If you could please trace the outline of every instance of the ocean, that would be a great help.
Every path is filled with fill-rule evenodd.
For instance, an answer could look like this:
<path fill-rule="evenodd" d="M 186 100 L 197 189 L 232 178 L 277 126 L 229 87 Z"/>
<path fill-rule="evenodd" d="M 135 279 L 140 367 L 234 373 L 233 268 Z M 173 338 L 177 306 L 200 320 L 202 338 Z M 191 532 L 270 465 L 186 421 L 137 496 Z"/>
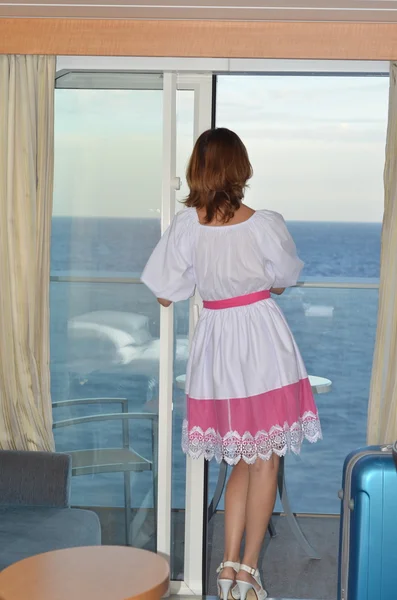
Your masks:
<path fill-rule="evenodd" d="M 138 278 L 160 234 L 160 222 L 154 219 L 108 219 L 53 217 L 51 273 L 51 368 L 53 401 L 75 398 L 127 398 L 130 411 L 142 412 L 155 409 L 158 391 L 159 309 L 156 301 L 144 286 L 136 283 L 111 283 L 112 278 Z M 291 326 L 310 374 L 332 379 L 332 392 L 317 397 L 324 439 L 314 446 L 305 443 L 300 456 L 289 456 L 286 463 L 286 480 L 293 511 L 301 513 L 339 513 L 338 497 L 343 459 L 352 450 L 365 444 L 368 397 L 376 328 L 378 289 L 342 289 L 331 285 L 337 282 L 377 284 L 379 276 L 381 225 L 364 223 L 290 222 L 288 226 L 295 240 L 299 254 L 306 264 L 301 278 L 307 282 L 324 282 L 327 288 L 305 287 L 288 290 L 278 301 Z M 122 440 L 120 422 L 105 422 L 71 425 L 54 430 L 59 451 L 118 446 Z M 73 478 L 72 504 L 82 506 L 124 506 L 122 474 L 105 474 Z M 183 509 L 185 492 L 185 459 L 179 446 L 184 400 L 182 390 L 174 391 L 172 506 Z M 184 373 L 187 358 L 188 304 L 184 302 L 175 307 L 175 377 Z M 151 459 L 151 428 L 149 420 L 130 423 L 131 446 L 139 453 Z M 105 402 L 94 405 L 54 408 L 54 421 L 58 422 L 75 416 L 115 412 L 115 406 Z M 132 494 L 133 506 L 152 506 L 151 472 L 133 474 Z M 129 336 L 105 327 L 110 312 L 120 314 Z M 210 462 L 210 497 L 216 485 L 218 466 Z M 83 280 L 92 277 L 106 278 L 101 283 Z M 77 283 L 62 280 L 71 276 L 82 278 Z M 102 311 L 100 318 L 89 315 L 94 311 Z"/>

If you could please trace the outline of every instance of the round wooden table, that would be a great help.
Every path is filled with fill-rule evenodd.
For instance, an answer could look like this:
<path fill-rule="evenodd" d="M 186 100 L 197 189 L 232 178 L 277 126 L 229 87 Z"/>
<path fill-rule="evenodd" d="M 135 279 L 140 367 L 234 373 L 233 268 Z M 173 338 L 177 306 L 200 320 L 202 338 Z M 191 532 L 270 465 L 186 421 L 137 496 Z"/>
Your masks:
<path fill-rule="evenodd" d="M 10 566 L 0 573 L 0 600 L 158 600 L 167 592 L 169 580 L 169 567 L 167 561 L 159 555 L 135 548 L 111 546 L 97 546 L 59 550 L 38 555 L 21 561 Z"/>
<path fill-rule="evenodd" d="M 322 394 L 327 393 L 331 391 L 332 385 L 332 381 L 326 378 L 315 376 L 310 375 L 308 376 L 313 393 L 318 394 Z M 177 377 L 176 378 L 176 387 L 183 390 L 185 389 L 186 377 L 185 373 Z"/>

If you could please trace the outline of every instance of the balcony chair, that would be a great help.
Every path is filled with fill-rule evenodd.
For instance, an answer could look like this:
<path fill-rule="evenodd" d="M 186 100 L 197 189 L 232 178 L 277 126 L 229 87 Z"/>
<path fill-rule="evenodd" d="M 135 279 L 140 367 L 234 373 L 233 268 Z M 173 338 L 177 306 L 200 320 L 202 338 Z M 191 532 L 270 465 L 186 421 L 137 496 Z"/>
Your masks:
<path fill-rule="evenodd" d="M 104 414 L 96 414 L 80 416 L 54 422 L 53 429 L 58 429 L 88 423 L 121 420 L 122 424 L 122 448 L 99 448 L 68 451 L 72 459 L 72 475 L 76 476 L 109 473 L 124 473 L 125 526 L 126 544 L 130 545 L 131 482 L 131 472 L 153 471 L 153 495 L 154 517 L 156 524 L 157 510 L 157 441 L 158 415 L 153 413 L 146 413 L 128 412 L 128 400 L 124 398 L 84 398 L 53 402 L 53 408 L 67 408 L 72 406 L 81 407 L 79 406 L 104 404 L 121 405 L 121 412 Z M 130 441 L 129 422 L 134 421 L 150 420 L 152 425 L 151 439 L 152 455 L 151 460 L 144 457 L 131 448 Z"/>

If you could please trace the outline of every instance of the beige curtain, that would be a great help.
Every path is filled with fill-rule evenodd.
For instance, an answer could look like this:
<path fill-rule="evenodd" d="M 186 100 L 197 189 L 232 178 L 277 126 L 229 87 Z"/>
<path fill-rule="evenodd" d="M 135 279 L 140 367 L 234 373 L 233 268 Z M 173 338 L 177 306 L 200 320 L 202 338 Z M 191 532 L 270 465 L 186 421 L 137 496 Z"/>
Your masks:
<path fill-rule="evenodd" d="M 50 450 L 54 448 L 52 429 L 49 365 L 49 303 L 50 239 L 53 181 L 53 153 L 55 57 L 0 55 L 0 449 Z"/>
<path fill-rule="evenodd" d="M 369 444 L 388 444 L 397 440 L 397 63 L 392 63 L 390 67 L 390 80 L 389 111 L 384 179 L 385 195 L 385 204 L 382 236 L 378 323 L 372 375 L 369 406 L 367 438 Z"/>

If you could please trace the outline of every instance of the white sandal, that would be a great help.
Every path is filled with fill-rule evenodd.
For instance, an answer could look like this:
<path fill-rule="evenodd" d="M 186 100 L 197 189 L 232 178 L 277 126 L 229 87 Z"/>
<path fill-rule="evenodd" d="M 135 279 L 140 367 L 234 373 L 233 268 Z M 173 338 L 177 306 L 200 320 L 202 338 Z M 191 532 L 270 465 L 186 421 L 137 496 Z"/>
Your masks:
<path fill-rule="evenodd" d="M 232 568 L 237 574 L 240 569 L 240 564 L 235 562 L 229 561 L 221 562 L 221 563 L 217 570 L 218 576 L 217 581 L 218 595 L 221 600 L 232 600 L 231 589 L 235 584 L 235 581 L 231 579 L 220 579 L 219 575 L 224 568 L 228 567 Z"/>
<path fill-rule="evenodd" d="M 258 569 L 255 569 L 241 563 L 240 569 L 250 574 L 254 579 L 256 583 L 260 586 L 259 590 L 251 583 L 244 581 L 236 579 L 236 583 L 238 587 L 239 592 L 240 600 L 246 600 L 247 597 L 250 600 L 264 600 L 268 597 L 267 593 L 263 587 L 261 582 L 260 575 Z"/>

